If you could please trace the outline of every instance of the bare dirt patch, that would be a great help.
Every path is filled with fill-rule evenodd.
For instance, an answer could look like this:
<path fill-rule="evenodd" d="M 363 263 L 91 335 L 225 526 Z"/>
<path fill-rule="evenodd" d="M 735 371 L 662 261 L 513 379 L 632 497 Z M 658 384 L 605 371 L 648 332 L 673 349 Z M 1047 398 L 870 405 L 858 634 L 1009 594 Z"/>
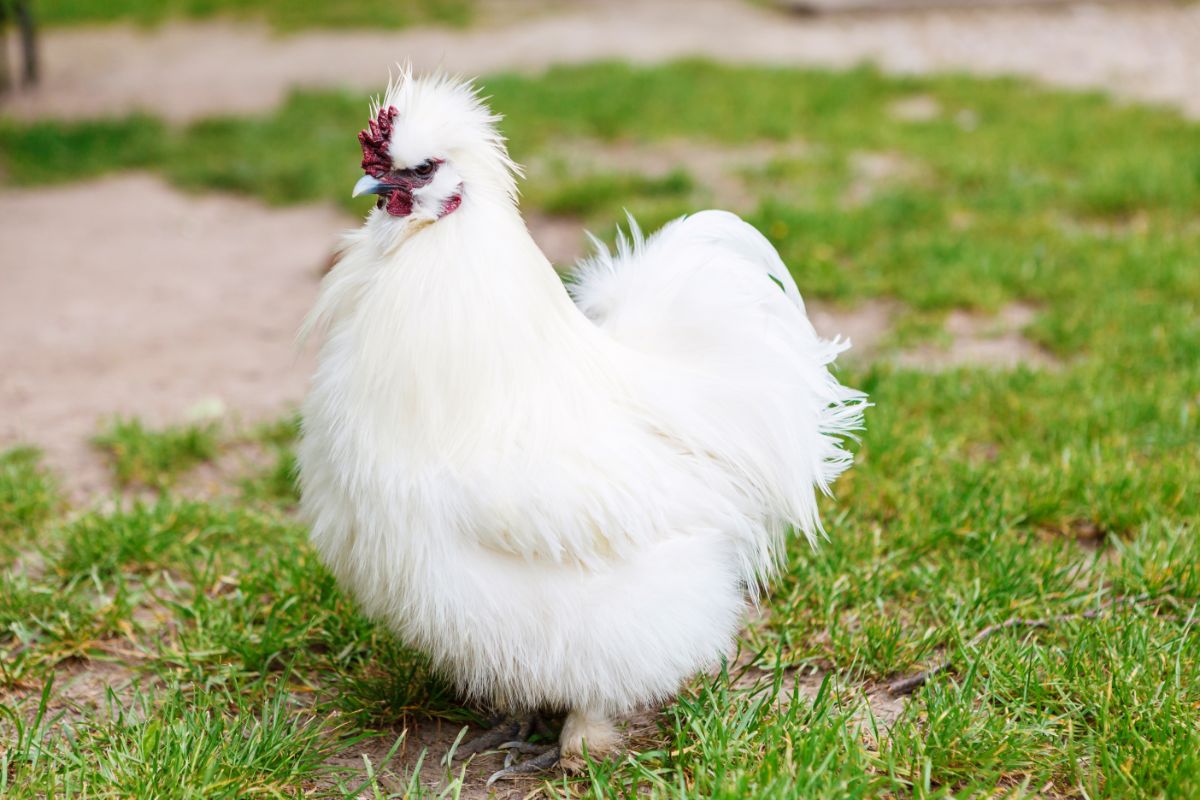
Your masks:
<path fill-rule="evenodd" d="M 454 762 L 448 766 L 442 761 L 464 726 L 440 720 L 414 720 L 402 728 L 364 741 L 326 761 L 338 773 L 344 786 L 351 787 L 368 780 L 365 757 L 380 787 L 398 796 L 403 794 L 415 772 L 418 784 L 436 795 L 442 791 L 456 778 L 462 778 L 462 791 L 455 796 L 468 800 L 521 798 L 527 794 L 532 785 L 543 779 L 541 775 L 514 782 L 498 783 L 492 791 L 485 787 L 487 777 L 503 767 L 503 757 L 500 753 L 481 754 L 466 762 Z M 467 737 L 480 733 L 479 729 L 471 729 Z"/>
<path fill-rule="evenodd" d="M 889 107 L 888 112 L 894 119 L 905 122 L 924 122 L 938 118 L 942 113 L 942 107 L 934 97 L 922 94 L 916 94 L 893 102 Z"/>
<path fill-rule="evenodd" d="M 980 315 L 960 310 L 951 311 L 943 327 L 949 339 L 945 344 L 931 343 L 900 352 L 892 358 L 899 366 L 934 371 L 966 366 L 1012 369 L 1022 365 L 1052 370 L 1062 365 L 1055 357 L 1024 336 L 1022 330 L 1032 322 L 1037 313 L 1036 307 L 1025 303 L 1010 303 L 994 316 Z"/>
<path fill-rule="evenodd" d="M 782 678 L 779 702 L 788 703 L 796 695 L 812 703 L 816 700 L 825 681 L 829 678 L 839 706 L 849 711 L 862 736 L 873 736 L 876 729 L 884 731 L 889 730 L 905 709 L 907 698 L 892 696 L 884 685 L 863 682 L 838 675 L 831 665 L 827 664 L 822 667 L 808 666 L 797 669 L 785 669 Z M 744 688 L 770 686 L 774 675 L 756 663 L 757 654 L 743 649 L 731 669 L 734 685 Z M 751 633 L 755 627 L 767 624 L 768 614 L 760 608 L 750 612 L 747 626 Z M 817 636 L 828 636 L 826 631 Z"/>
<path fill-rule="evenodd" d="M 105 462 L 86 444 L 100 420 L 115 414 L 140 416 L 153 425 L 188 417 L 191 410 L 232 409 L 245 420 L 273 417 L 302 396 L 310 361 L 294 347 L 295 331 L 316 294 L 318 267 L 347 219 L 328 207 L 273 209 L 233 197 L 184 195 L 150 176 L 135 175 L 64 187 L 0 192 L 0 237 L 4 242 L 4 287 L 0 302 L 0 447 L 24 442 L 41 446 L 77 500 L 109 487 Z M 62 209 L 88 209 L 63 224 Z"/>
<path fill-rule="evenodd" d="M 63 661 L 55 668 L 53 689 L 49 696 L 43 720 L 48 729 L 73 726 L 81 722 L 107 719 L 112 708 L 127 708 L 142 683 L 143 677 L 134 669 L 118 661 L 105 659 L 71 658 Z M 41 686 L 32 684 L 16 686 L 7 690 L 0 690 L 0 703 L 6 703 L 19 713 L 27 724 L 35 718 L 41 698 Z M 110 692 L 115 702 L 110 702 Z"/>
<path fill-rule="evenodd" d="M 273 449 L 257 442 L 235 437 L 224 443 L 218 456 L 214 459 L 200 464 L 185 473 L 172 488 L 174 494 L 195 499 L 206 499 L 237 492 L 241 481 L 249 476 L 262 473 L 271 468 L 277 456 Z"/>
<path fill-rule="evenodd" d="M 127 699 L 132 695 L 135 683 L 138 679 L 138 673 L 126 665 L 116 661 L 93 659 L 85 659 L 57 669 L 55 678 L 57 686 L 53 704 L 65 710 L 74 718 L 93 720 L 104 717 L 109 707 L 109 693 L 120 699 Z"/>
<path fill-rule="evenodd" d="M 504 69 L 539 70 L 553 64 L 618 59 L 649 63 L 697 55 L 732 62 L 844 67 L 870 60 L 891 72 L 918 73 L 953 70 L 985 74 L 1019 74 L 1065 87 L 1100 89 L 1127 98 L 1172 104 L 1193 115 L 1200 115 L 1200 5 L 1169 3 L 1081 6 L 1051 9 L 1004 8 L 822 17 L 783 14 L 739 0 L 655 0 L 651 2 L 589 0 L 534 13 L 524 5 L 520 14 L 489 14 L 487 22 L 469 30 L 414 29 L 393 32 L 315 31 L 280 37 L 265 27 L 225 23 L 173 23 L 151 32 L 128 26 L 48 32 L 44 40 L 45 77 L 41 89 L 12 98 L 4 112 L 21 117 L 92 117 L 144 110 L 177 121 L 224 113 L 261 113 L 279 103 L 290 88 L 346 86 L 378 90 L 388 64 L 409 57 L 420 68 L 444 67 L 454 72 L 481 74 Z"/>
<path fill-rule="evenodd" d="M 892 329 L 894 320 L 902 306 L 894 300 L 873 299 L 851 307 L 813 301 L 805 301 L 808 315 L 818 333 L 825 338 L 832 338 L 839 335 L 851 341 L 851 348 L 845 355 L 848 359 L 858 361 L 870 360 L 878 355 L 881 345 Z"/>
<path fill-rule="evenodd" d="M 580 258 L 588 252 L 583 222 L 573 217 L 549 215 L 533 211 L 525 213 L 526 221 L 531 234 L 551 263 L 561 272 L 565 272 Z"/>
<path fill-rule="evenodd" d="M 839 335 L 850 340 L 852 347 L 842 358 L 858 363 L 883 360 L 911 370 L 937 371 L 961 367 L 1008 369 L 1026 366 L 1042 369 L 1055 369 L 1063 366 L 1057 358 L 1024 335 L 1023 331 L 1036 317 L 1038 310 L 1031 304 L 1019 302 L 1009 304 L 995 314 L 980 314 L 959 309 L 951 312 L 944 322 L 942 339 L 895 351 L 889 349 L 887 340 L 905 306 L 895 300 L 875 298 L 850 307 L 812 300 L 806 303 L 809 316 L 820 335 L 829 338 Z"/>
<path fill-rule="evenodd" d="M 850 160 L 850 181 L 841 198 L 842 205 L 849 209 L 859 208 L 865 205 L 880 192 L 890 186 L 917 180 L 922 174 L 921 167 L 896 152 L 863 152 L 853 153 Z"/>

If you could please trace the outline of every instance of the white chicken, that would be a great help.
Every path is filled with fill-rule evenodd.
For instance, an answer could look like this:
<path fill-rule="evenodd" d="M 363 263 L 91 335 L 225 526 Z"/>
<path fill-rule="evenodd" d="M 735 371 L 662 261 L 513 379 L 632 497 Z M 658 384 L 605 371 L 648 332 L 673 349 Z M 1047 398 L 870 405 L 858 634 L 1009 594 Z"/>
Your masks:
<path fill-rule="evenodd" d="M 326 278 L 305 329 L 322 337 L 318 366 L 303 411 L 303 438 L 299 454 L 303 506 L 316 550 L 369 616 L 384 621 L 469 697 L 511 714 L 553 709 L 567 713 L 558 745 L 563 759 L 605 752 L 620 744 L 615 722 L 623 713 L 670 698 L 689 676 L 716 665 L 733 647 L 748 601 L 776 567 L 787 533 L 795 528 L 813 542 L 821 531 L 816 498 L 852 462 L 842 438 L 860 426 L 865 397 L 839 384 L 827 368 L 846 344 L 817 337 L 790 273 L 766 238 L 733 214 L 709 210 L 676 220 L 645 241 L 634 225 L 613 256 L 602 247 L 564 284 L 529 235 L 516 204 L 518 167 L 510 158 L 494 116 L 469 83 L 401 70 L 360 135 L 365 175 L 354 191 L 379 195 L 363 227 L 346 235 L 339 263 Z M 559 755 L 552 751 L 508 772 L 545 768 Z"/>

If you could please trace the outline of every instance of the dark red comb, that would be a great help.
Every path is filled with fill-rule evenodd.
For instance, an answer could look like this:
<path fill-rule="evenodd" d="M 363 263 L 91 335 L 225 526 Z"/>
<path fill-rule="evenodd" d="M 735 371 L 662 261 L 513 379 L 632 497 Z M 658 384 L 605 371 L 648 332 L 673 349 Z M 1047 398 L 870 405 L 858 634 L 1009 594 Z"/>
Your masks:
<path fill-rule="evenodd" d="M 361 131 L 358 136 L 363 151 L 362 168 L 365 173 L 377 178 L 392 169 L 392 160 L 386 151 L 393 127 L 393 122 L 398 113 L 395 107 L 380 108 L 375 119 L 369 121 L 368 129 Z"/>

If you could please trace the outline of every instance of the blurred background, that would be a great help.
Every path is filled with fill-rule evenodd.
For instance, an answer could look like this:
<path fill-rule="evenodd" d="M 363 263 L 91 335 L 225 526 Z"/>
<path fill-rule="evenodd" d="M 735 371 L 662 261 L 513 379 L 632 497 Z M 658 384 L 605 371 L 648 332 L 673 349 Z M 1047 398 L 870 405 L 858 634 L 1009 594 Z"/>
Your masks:
<path fill-rule="evenodd" d="M 125 413 L 164 423 L 197 414 L 274 415 L 301 396 L 308 363 L 293 353 L 292 338 L 340 229 L 354 225 L 366 206 L 349 201 L 366 104 L 397 60 L 479 77 L 504 113 L 516 156 L 530 168 L 524 207 L 534 233 L 556 264 L 567 265 L 582 253 L 584 225 L 609 239 L 621 208 L 630 207 L 650 228 L 674 214 L 711 204 L 754 216 L 770 205 L 771 237 L 786 250 L 825 331 L 848 333 L 868 355 L 901 327 L 911 332 L 936 323 L 900 307 L 875 270 L 902 270 L 882 260 L 863 274 L 830 266 L 863 255 L 787 226 L 790 214 L 850 210 L 843 225 L 898 188 L 933 187 L 938 168 L 893 145 L 879 128 L 934 131 L 938 144 L 969 160 L 996 124 L 1028 137 L 1021 115 L 1046 112 L 1021 90 L 1014 101 L 996 99 L 999 84 L 911 76 L 1007 75 L 1200 114 L 1200 7 L 1170 2 L 1085 3 L 960 0 L 338 0 L 334 2 L 190 0 L 3 0 L 5 65 L 0 102 L 0 357 L 0 445 L 32 441 L 86 493 L 106 484 L 86 440 L 102 419 Z M 1023 306 L 1000 307 L 985 286 L 954 290 L 948 342 L 891 354 L 905 363 L 1043 362 L 1050 356 L 1016 333 L 1033 315 Z M 961 311 L 982 302 L 999 317 L 980 321 Z M 908 198 L 918 217 L 928 203 Z"/>

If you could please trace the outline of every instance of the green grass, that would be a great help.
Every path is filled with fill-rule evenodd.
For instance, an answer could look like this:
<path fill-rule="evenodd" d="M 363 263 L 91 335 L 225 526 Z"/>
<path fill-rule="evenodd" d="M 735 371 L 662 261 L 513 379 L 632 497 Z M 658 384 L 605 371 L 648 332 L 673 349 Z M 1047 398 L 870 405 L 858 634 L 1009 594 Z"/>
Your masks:
<path fill-rule="evenodd" d="M 270 466 L 264 470 L 253 471 L 240 480 L 241 496 L 248 502 L 294 508 L 299 500 L 299 490 L 296 458 L 293 445 L 299 433 L 300 420 L 299 415 L 282 418 L 275 423 L 260 426 L 250 433 L 250 439 L 266 449 L 270 459 Z"/>
<path fill-rule="evenodd" d="M 0 741 L 7 741 L 9 791 L 20 797 L 72 795 L 202 797 L 288 794 L 319 776 L 331 780 L 338 776 L 321 765 L 327 756 L 378 730 L 395 737 L 390 727 L 416 712 L 464 721 L 474 719 L 471 711 L 460 708 L 418 655 L 399 648 L 388 634 L 360 617 L 304 543 L 304 531 L 286 516 L 220 502 L 197 502 L 164 497 L 152 503 L 128 503 L 109 511 L 91 511 L 64 522 L 38 544 L 42 567 L 33 575 L 9 558 L 5 560 L 5 592 L 0 593 L 0 689 Z M 74 662 L 122 664 L 134 683 L 133 689 L 93 699 L 104 713 L 81 707 L 70 691 L 54 692 L 54 712 L 71 720 L 69 726 L 49 715 L 43 732 L 20 747 L 21 730 L 35 723 L 38 693 L 29 691 L 59 676 L 62 683 L 72 680 L 62 669 Z"/>
<path fill-rule="evenodd" d="M 292 706 L 276 682 L 259 686 L 235 682 L 191 692 L 178 687 L 157 691 L 136 691 L 122 703 L 111 693 L 104 698 L 105 716 L 84 721 L 68 736 L 59 729 L 45 731 L 46 716 L 33 717 L 30 733 L 3 757 L 9 769 L 0 775 L 0 787 L 7 797 L 24 798 L 102 794 L 111 797 L 232 798 L 285 796 L 315 771 L 330 752 L 336 732 L 326 730 L 300 707 Z M 269 699 L 250 700 L 261 695 Z"/>
<path fill-rule="evenodd" d="M 0 453 L 0 529 L 1 545 L 23 540 L 35 533 L 59 510 L 61 503 L 55 479 L 40 465 L 40 452 L 31 448 L 14 448 Z"/>
<path fill-rule="evenodd" d="M 647 177 L 634 173 L 607 174 L 603 173 L 576 177 L 568 173 L 551 182 L 545 190 L 536 187 L 529 195 L 528 202 L 552 215 L 593 217 L 601 213 L 611 213 L 633 197 L 644 203 L 661 200 L 671 208 L 690 197 L 696 187 L 693 179 L 686 171 L 676 169 L 660 177 Z"/>
<path fill-rule="evenodd" d="M 231 17 L 243 20 L 262 20 L 283 31 L 310 28 L 399 28 L 417 24 L 465 25 L 472 18 L 473 0 L 329 0 L 322 2 L 314 0 L 139 0 L 39 0 L 33 9 L 42 24 L 53 26 L 95 23 L 131 22 L 143 25 L 155 25 L 173 18 L 206 19 L 216 17 Z"/>
<path fill-rule="evenodd" d="M 696 681 L 629 755 L 543 787 L 545 794 L 603 797 L 1027 797 L 1200 798 L 1200 537 L 1196 473 L 1200 449 L 1200 127 L 1167 110 L 1109 104 L 1103 97 L 1054 92 L 1007 80 L 886 78 L 869 69 L 841 73 L 729 68 L 690 62 L 649 69 L 600 65 L 486 79 L 518 159 L 532 160 L 590 139 L 627 145 L 682 137 L 750 149 L 763 142 L 806 142 L 743 176 L 756 204 L 748 216 L 779 246 L 806 295 L 849 306 L 875 298 L 894 298 L 902 312 L 894 344 L 928 339 L 952 308 L 989 313 L 1018 300 L 1038 309 L 1026 335 L 1061 361 L 1056 369 L 917 371 L 850 361 L 841 376 L 874 399 L 855 465 L 824 510 L 831 538 L 815 551 L 797 541 L 748 641 L 766 678 L 758 687 L 721 676 Z M 224 779 L 282 794 L 352 796 L 363 776 L 331 775 L 323 764 L 330 752 L 360 753 L 359 736 L 380 736 L 390 747 L 413 716 L 470 717 L 420 660 L 358 614 L 317 562 L 292 514 L 294 417 L 252 435 L 271 457 L 223 499 L 200 503 L 173 498 L 169 485 L 188 467 L 161 431 L 120 438 L 150 441 L 143 481 L 166 488 L 156 503 L 65 514 L 51 480 L 27 451 L 0 458 L 0 646 L 9 786 L 33 795 L 170 785 L 182 796 L 219 793 Z M 236 190 L 274 203 L 343 200 L 356 177 L 363 98 L 307 92 L 262 118 L 210 120 L 178 129 L 144 118 L 99 124 L 0 124 L 0 151 L 9 184 L 30 185 L 139 166 L 193 190 Z M 525 195 L 542 212 L 583 216 L 606 233 L 628 208 L 651 222 L 697 203 L 705 176 L 692 170 L 650 180 L 631 169 L 586 174 L 564 168 Z M 155 707 L 167 754 L 195 750 L 198 758 L 165 757 L 156 775 L 138 771 L 148 723 L 87 713 L 73 739 L 56 722 L 29 736 L 43 685 L 58 703 L 72 668 L 114 658 L 128 665 L 144 688 L 115 698 L 122 708 Z M 920 689 L 891 728 L 864 715 L 863 695 L 945 656 L 954 666 Z M 861 153 L 888 153 L 912 167 L 853 204 L 845 200 Z M 888 106 L 915 93 L 932 97 L 943 113 L 925 122 L 895 121 Z M 1011 628 L 972 645 L 978 631 L 1012 617 L 1055 620 L 1044 628 Z M 815 697 L 790 692 L 793 675 L 830 674 Z M 380 777 L 369 792 L 409 783 Z"/>
<path fill-rule="evenodd" d="M 171 484 L 178 475 L 203 462 L 212 460 L 218 453 L 218 431 L 214 423 L 180 425 L 156 431 L 149 430 L 137 419 L 118 419 L 112 421 L 107 429 L 93 439 L 93 444 L 110 458 L 118 484 L 122 486 L 141 485 L 161 489 Z"/>

